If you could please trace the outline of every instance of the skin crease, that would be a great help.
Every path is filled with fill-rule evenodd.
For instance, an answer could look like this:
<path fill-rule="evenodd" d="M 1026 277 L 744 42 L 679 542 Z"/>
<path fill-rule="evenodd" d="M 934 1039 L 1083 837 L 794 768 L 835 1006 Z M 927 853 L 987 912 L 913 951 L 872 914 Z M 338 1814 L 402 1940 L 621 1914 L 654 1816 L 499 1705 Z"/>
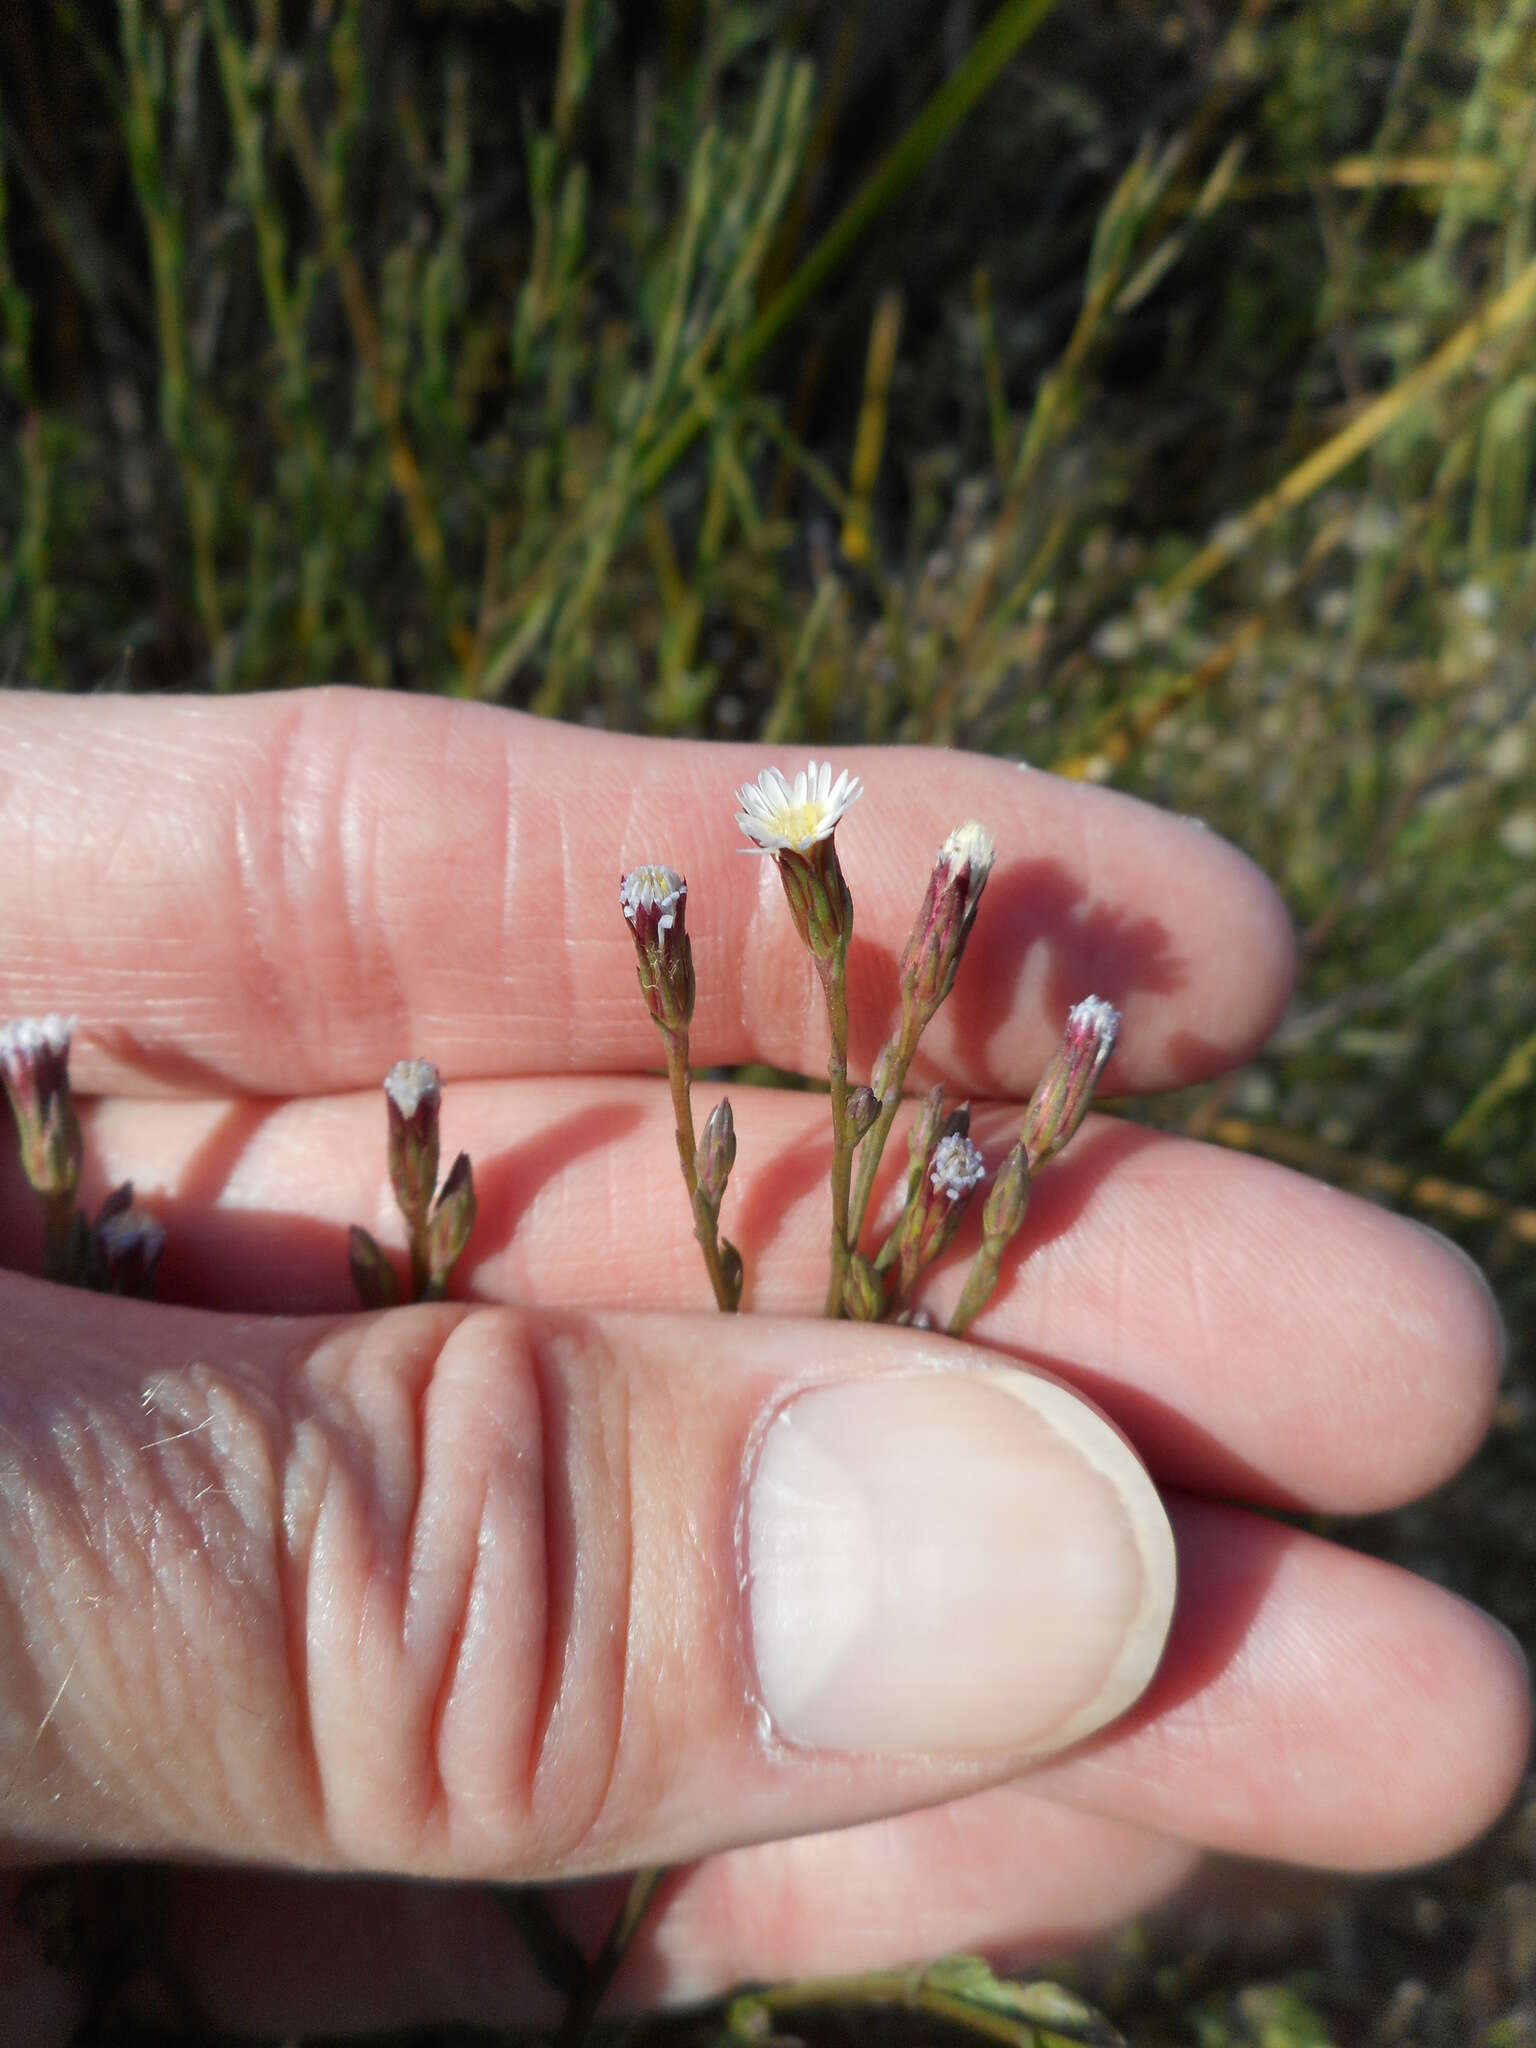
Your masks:
<path fill-rule="evenodd" d="M 0 1012 L 77 1011 L 92 1194 L 127 1171 L 170 1232 L 162 1294 L 201 1311 L 120 1307 L 1 1279 L 0 1816 L 20 1859 L 135 1844 L 177 1859 L 167 1928 L 197 1996 L 219 2017 L 263 2032 L 548 2016 L 505 1920 L 470 1879 L 613 1869 L 656 1855 L 690 1858 L 639 1940 L 618 1995 L 636 2005 L 706 1996 L 741 1978 L 871 1966 L 960 1947 L 1020 1960 L 1084 1941 L 1181 1886 L 1207 1848 L 1354 1869 L 1442 1855 L 1492 1820 L 1516 1782 L 1528 1739 L 1524 1669 L 1499 1630 L 1448 1594 L 1253 1513 L 1272 1505 L 1352 1513 L 1411 1498 L 1457 1468 L 1484 1429 L 1500 1364 L 1497 1318 L 1466 1262 L 1427 1232 L 1275 1168 L 1101 1119 L 1040 1182 L 1021 1250 L 975 1335 L 994 1360 L 1043 1366 L 1099 1403 L 1167 1491 L 1179 1554 L 1180 1598 L 1161 1671 L 1125 1719 L 1027 1777 L 962 1765 L 764 1754 L 733 1653 L 731 1528 L 749 1430 L 788 1387 L 909 1364 L 910 1335 L 808 1325 L 824 1274 L 825 1135 L 812 1097 L 732 1090 L 741 1148 L 726 1213 L 748 1259 L 750 1318 L 712 1317 L 688 1222 L 612 877 L 640 858 L 686 871 L 699 980 L 698 1064 L 759 1058 L 816 1072 L 825 1056 L 814 990 L 767 863 L 735 856 L 728 791 L 763 765 L 754 750 L 661 745 L 561 731 L 472 707 L 330 693 L 227 705 L 7 699 L 0 714 Z M 1222 843 L 1127 800 L 964 757 L 851 751 L 869 792 L 838 830 L 858 909 L 852 978 L 873 1054 L 930 850 L 965 815 L 987 822 L 1000 855 L 931 1069 L 980 1099 L 973 1135 L 995 1162 L 1068 1003 L 1092 989 L 1126 1012 L 1105 1094 L 1186 1084 L 1247 1057 L 1285 1002 L 1291 963 L 1283 915 L 1263 880 Z M 474 1152 L 483 1216 L 460 1279 L 488 1309 L 273 1324 L 274 1311 L 344 1311 L 346 1222 L 398 1243 L 382 1179 L 381 1074 L 407 1052 L 445 1068 L 444 1147 Z M 0 1943 L 10 2040 L 64 2040 L 78 1995 L 5 1920 Z M 600 1938 L 614 1886 L 598 1878 L 559 1894 L 573 1932 Z M 0 1189 L 2 1241 L 32 1264 L 31 1209 L 8 1164 Z M 931 1288 L 941 1312 L 964 1278 L 964 1238 Z M 280 1866 L 262 1875 L 190 1868 L 210 1856 Z M 529 1572 L 545 1626 L 520 1639 Z M 150 1770 L 153 1832 L 131 1786 Z"/>

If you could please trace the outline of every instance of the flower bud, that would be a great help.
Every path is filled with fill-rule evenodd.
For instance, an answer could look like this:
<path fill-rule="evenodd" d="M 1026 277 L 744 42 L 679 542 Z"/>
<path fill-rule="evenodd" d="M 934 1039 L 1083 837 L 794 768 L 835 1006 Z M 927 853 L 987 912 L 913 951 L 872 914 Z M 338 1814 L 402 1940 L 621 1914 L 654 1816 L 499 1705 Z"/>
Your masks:
<path fill-rule="evenodd" d="M 165 1228 L 149 1213 L 134 1203 L 132 1183 L 124 1183 L 106 1199 L 91 1231 L 89 1265 L 91 1284 L 102 1293 L 146 1299 L 153 1298 L 156 1269 L 165 1243 Z"/>
<path fill-rule="evenodd" d="M 433 1293 L 441 1294 L 453 1268 L 464 1249 L 473 1228 L 477 1209 L 469 1156 L 461 1151 L 450 1168 L 432 1215 L 428 1233 L 428 1285 Z"/>
<path fill-rule="evenodd" d="M 847 1104 L 847 1115 L 853 1139 L 856 1144 L 870 1130 L 878 1119 L 881 1107 L 880 1099 L 871 1087 L 858 1087 L 850 1093 Z"/>
<path fill-rule="evenodd" d="M 354 1225 L 349 1229 L 348 1242 L 349 1264 L 354 1287 L 359 1301 L 366 1310 L 394 1307 L 398 1300 L 398 1286 L 393 1268 L 378 1243 L 366 1230 Z"/>
<path fill-rule="evenodd" d="M 712 1212 L 718 1212 L 736 1155 L 736 1140 L 733 1115 L 728 1098 L 722 1098 L 708 1116 L 697 1151 L 695 1165 L 700 1190 Z"/>
<path fill-rule="evenodd" d="M 51 1014 L 40 1020 L 15 1020 L 0 1030 L 0 1073 L 13 1110 L 20 1139 L 22 1164 L 28 1180 L 37 1193 L 56 1200 L 72 1196 L 78 1183 L 83 1143 L 69 1082 L 68 1063 L 74 1021 Z"/>
<path fill-rule="evenodd" d="M 992 839 L 981 825 L 971 820 L 951 833 L 937 854 L 921 910 L 904 949 L 899 968 L 903 1003 L 925 1018 L 931 1017 L 950 991 L 996 854 Z"/>
<path fill-rule="evenodd" d="M 665 1031 L 685 1030 L 693 1013 L 696 988 L 690 942 L 685 927 L 687 884 L 682 876 L 662 864 L 643 864 L 621 878 L 620 903 L 635 942 L 639 985 L 653 1019 Z"/>
<path fill-rule="evenodd" d="M 742 1292 L 744 1273 L 742 1257 L 737 1247 L 729 1240 L 723 1237 L 719 1240 L 720 1260 L 727 1293 L 729 1307 L 732 1311 L 739 1307 Z"/>
<path fill-rule="evenodd" d="M 908 1139 L 909 1161 L 909 1199 L 920 1183 L 939 1138 L 944 1117 L 942 1085 L 936 1085 L 925 1098 L 922 1107 L 911 1128 Z"/>
<path fill-rule="evenodd" d="M 1060 1151 L 1072 1138 L 1087 1112 L 1099 1076 L 1114 1048 L 1121 1021 L 1119 1013 L 1109 1004 L 1092 995 L 1071 1008 L 1062 1041 L 1056 1049 L 1026 1111 L 1022 1135 L 1031 1172 Z"/>
<path fill-rule="evenodd" d="M 983 1232 L 986 1239 L 1003 1243 L 1009 1242 L 1021 1227 L 1027 1210 L 1030 1191 L 1030 1181 L 1026 1151 L 1021 1140 L 1011 1149 L 986 1198 L 983 1210 Z"/>
<path fill-rule="evenodd" d="M 870 1261 L 860 1253 L 854 1252 L 851 1257 L 844 1284 L 844 1305 L 851 1320 L 868 1322 L 880 1320 L 887 1304 L 883 1281 Z"/>
<path fill-rule="evenodd" d="M 423 1059 L 397 1061 L 383 1083 L 387 1101 L 389 1173 L 396 1200 L 413 1234 L 425 1228 L 437 1183 L 440 1149 L 441 1079 L 437 1068 Z"/>

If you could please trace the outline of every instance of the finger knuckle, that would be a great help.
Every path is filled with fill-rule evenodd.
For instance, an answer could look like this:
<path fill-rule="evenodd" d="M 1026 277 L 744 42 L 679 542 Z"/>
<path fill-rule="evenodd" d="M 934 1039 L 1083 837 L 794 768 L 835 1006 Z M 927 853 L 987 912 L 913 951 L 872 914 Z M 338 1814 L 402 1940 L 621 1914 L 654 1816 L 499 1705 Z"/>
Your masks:
<path fill-rule="evenodd" d="M 480 1309 L 465 1315 L 414 1312 L 377 1319 L 340 1359 L 313 1359 L 293 1432 L 289 1498 L 291 1623 L 325 1833 L 341 1861 L 460 1874 L 558 1869 L 572 1857 L 602 1807 L 624 1722 L 629 1534 L 622 1382 L 601 1369 L 603 1343 L 588 1324 Z"/>

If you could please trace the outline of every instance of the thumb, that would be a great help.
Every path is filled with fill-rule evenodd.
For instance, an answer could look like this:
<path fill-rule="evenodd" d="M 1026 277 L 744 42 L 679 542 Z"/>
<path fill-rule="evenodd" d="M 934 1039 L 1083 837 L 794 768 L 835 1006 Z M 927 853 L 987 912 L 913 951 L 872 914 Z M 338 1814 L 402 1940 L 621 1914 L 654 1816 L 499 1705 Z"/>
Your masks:
<path fill-rule="evenodd" d="M 688 1857 L 735 1841 L 822 1829 L 971 1790 L 1089 1733 L 1129 1705 L 1157 1665 L 1173 1602 L 1173 1542 L 1149 1478 L 1112 1426 L 1065 1388 L 936 1337 L 841 1324 L 423 1309 L 330 1320 L 256 1322 L 82 1296 L 9 1276 L 0 1284 L 0 1838 L 21 1855 L 87 1848 L 523 1880 Z"/>

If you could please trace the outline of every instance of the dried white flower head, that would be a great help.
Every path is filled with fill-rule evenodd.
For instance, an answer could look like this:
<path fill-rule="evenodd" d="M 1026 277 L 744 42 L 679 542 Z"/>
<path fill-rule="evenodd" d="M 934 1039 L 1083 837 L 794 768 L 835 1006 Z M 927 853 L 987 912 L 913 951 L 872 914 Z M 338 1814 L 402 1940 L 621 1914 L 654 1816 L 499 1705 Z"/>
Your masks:
<path fill-rule="evenodd" d="M 653 939 L 658 938 L 671 930 L 686 900 L 687 884 L 682 876 L 665 865 L 651 863 L 638 866 L 622 876 L 620 891 L 621 908 L 627 920 L 636 930 Z"/>
<path fill-rule="evenodd" d="M 776 767 L 763 769 L 756 782 L 738 788 L 738 826 L 753 845 L 745 851 L 806 854 L 814 846 L 830 838 L 844 815 L 863 792 L 860 780 L 844 771 L 834 780 L 830 763 L 811 760 L 791 785 Z"/>
<path fill-rule="evenodd" d="M 938 851 L 919 914 L 905 946 L 900 965 L 900 984 L 904 1008 L 926 1023 L 951 991 L 995 856 L 994 842 L 985 828 L 972 819 L 953 830 Z"/>
<path fill-rule="evenodd" d="M 434 1108 L 441 1100 L 441 1079 L 439 1071 L 433 1063 L 420 1059 L 406 1059 L 398 1062 L 392 1067 L 383 1084 L 390 1102 L 402 1118 L 409 1120 L 415 1117 L 424 1103 Z"/>
<path fill-rule="evenodd" d="M 1109 1003 L 1092 994 L 1070 1008 L 1064 1034 L 1027 1108 L 1022 1136 L 1031 1172 L 1061 1150 L 1075 1134 L 1088 1110 L 1098 1078 L 1114 1049 L 1121 1022 L 1120 1013 Z"/>
<path fill-rule="evenodd" d="M 392 1188 L 415 1239 L 425 1230 L 438 1175 L 440 1138 L 441 1079 L 438 1069 L 428 1061 L 416 1058 L 396 1062 L 384 1081 L 387 1107 L 387 1156 Z"/>
<path fill-rule="evenodd" d="M 20 1140 L 23 1166 L 30 1184 L 43 1196 L 61 1199 L 71 1196 L 77 1183 L 82 1153 L 82 1140 L 70 1089 L 68 1062 L 75 1020 L 52 1014 L 39 1019 L 16 1019 L 0 1030 L 0 1076 L 13 1110 Z"/>
<path fill-rule="evenodd" d="M 935 1193 L 953 1202 L 961 1201 L 977 1187 L 985 1175 L 984 1161 L 979 1150 L 966 1135 L 952 1134 L 941 1139 L 934 1151 L 930 1169 L 930 1184 Z"/>
<path fill-rule="evenodd" d="M 635 944 L 639 985 L 654 1021 L 665 1032 L 674 1033 L 687 1028 L 694 1007 L 695 983 L 691 946 L 686 930 L 687 884 L 682 875 L 662 863 L 643 863 L 621 876 L 620 905 Z"/>
<path fill-rule="evenodd" d="M 8 1063 L 17 1058 L 35 1059 L 41 1054 L 60 1060 L 68 1055 L 77 1019 L 50 1014 L 40 1019 L 29 1018 L 14 1020 L 0 1028 L 0 1061 Z"/>
<path fill-rule="evenodd" d="M 973 898 L 979 895 L 995 861 L 995 844 L 989 832 L 978 821 L 970 820 L 953 829 L 939 850 L 937 861 L 945 866 L 951 874 L 963 868 L 968 869 L 971 877 L 970 889 Z"/>
<path fill-rule="evenodd" d="M 1091 994 L 1069 1010 L 1067 1030 L 1069 1039 L 1088 1048 L 1100 1068 L 1107 1060 L 1117 1039 L 1121 1021 L 1120 1013 L 1108 1002 Z"/>

